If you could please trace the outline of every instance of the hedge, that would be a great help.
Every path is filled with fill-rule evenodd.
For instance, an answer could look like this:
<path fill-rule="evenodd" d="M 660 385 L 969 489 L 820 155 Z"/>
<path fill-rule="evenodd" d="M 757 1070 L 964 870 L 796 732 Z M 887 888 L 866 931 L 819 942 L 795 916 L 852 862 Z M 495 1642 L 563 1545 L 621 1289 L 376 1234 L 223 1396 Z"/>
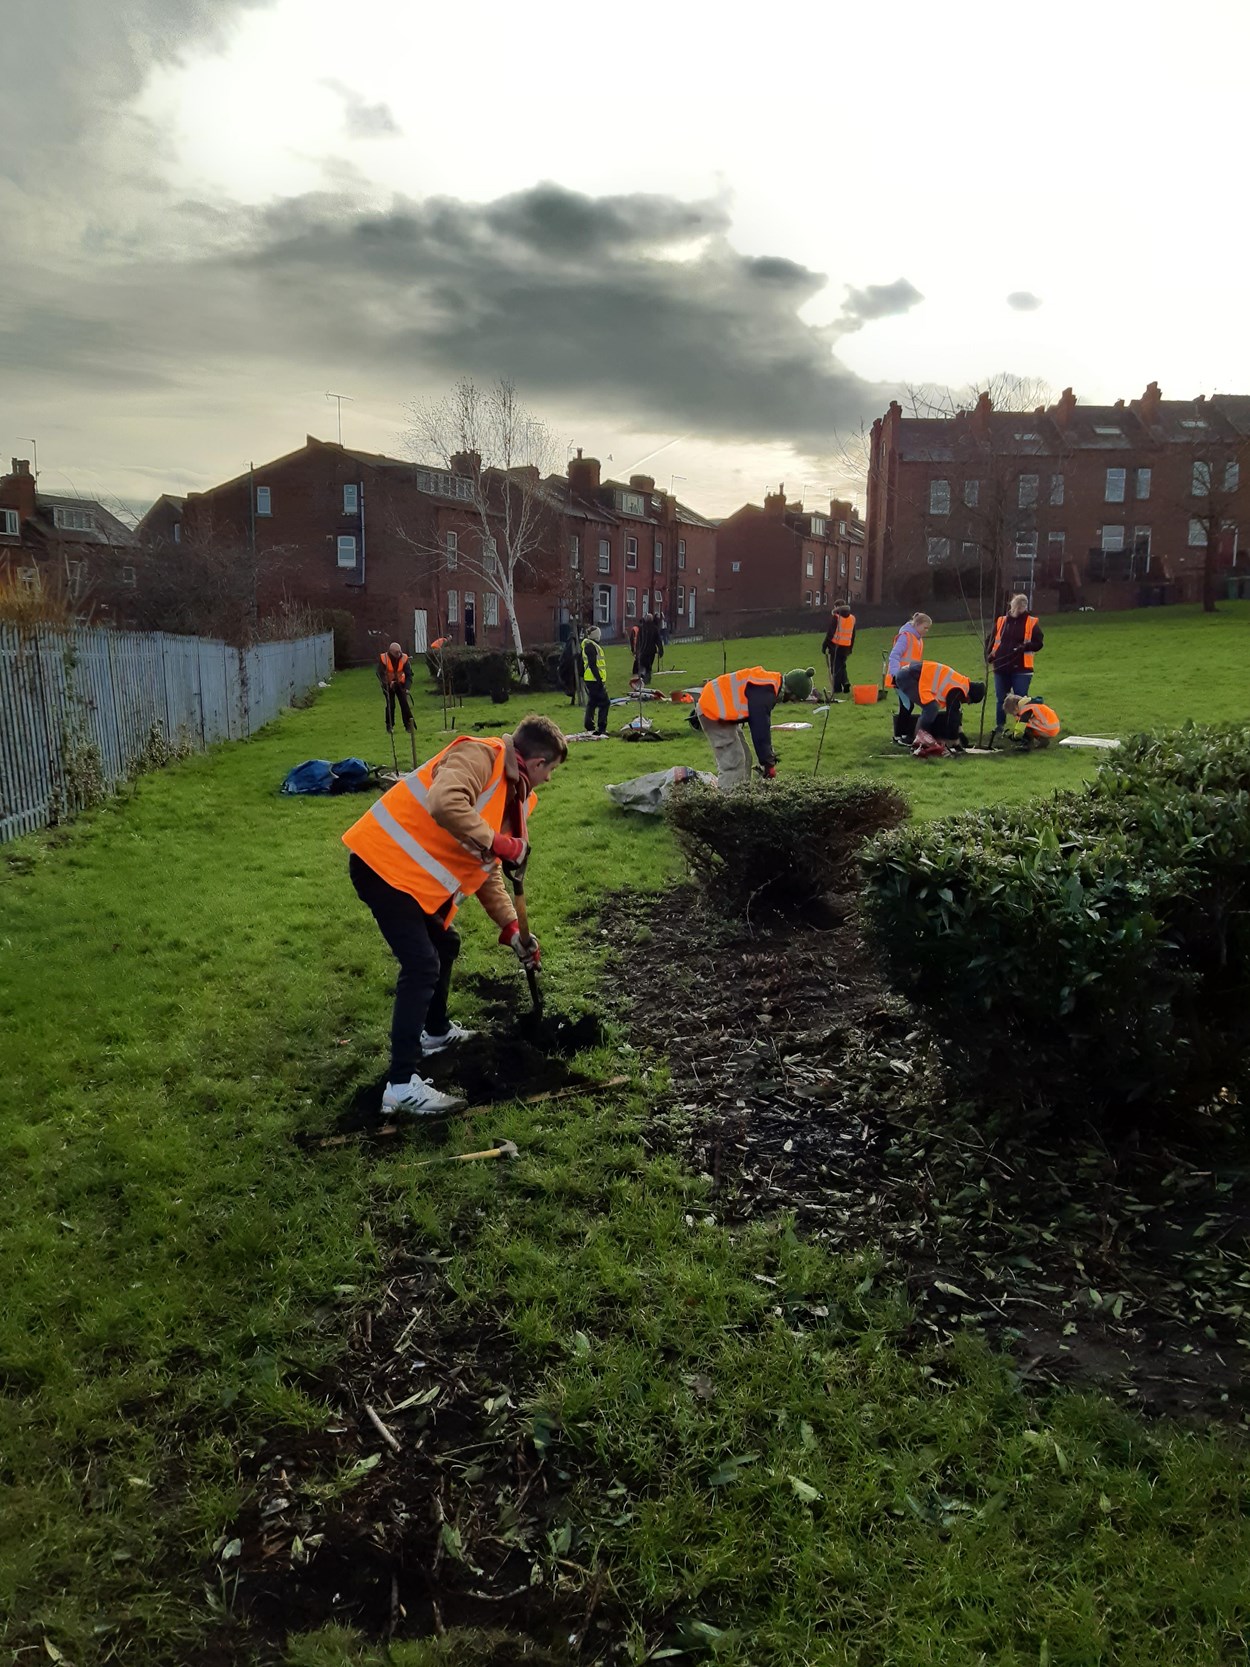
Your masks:
<path fill-rule="evenodd" d="M 526 673 L 524 681 L 518 674 L 518 657 L 511 651 L 453 645 L 426 654 L 426 664 L 431 676 L 440 687 L 444 676 L 448 679 L 449 692 L 458 695 L 504 697 L 514 688 L 524 688 L 529 692 L 539 692 L 558 687 L 559 646 L 542 645 L 526 651 L 519 657 Z"/>
<path fill-rule="evenodd" d="M 694 781 L 673 790 L 664 813 L 690 869 L 713 903 L 726 912 L 740 914 L 755 906 L 799 912 L 821 897 L 859 883 L 854 857 L 866 837 L 901 823 L 909 813 L 906 801 L 894 788 L 855 778 L 780 777 L 724 793 Z"/>
<path fill-rule="evenodd" d="M 879 837 L 862 854 L 865 912 L 897 986 L 930 1011 L 949 1057 L 998 1108 L 1047 1116 L 1200 1105 L 1246 1081 L 1245 1006 L 1250 990 L 1250 746 L 1245 730 L 1188 728 L 1175 734 L 1138 737 L 1102 767 L 1088 791 L 936 821 Z"/>

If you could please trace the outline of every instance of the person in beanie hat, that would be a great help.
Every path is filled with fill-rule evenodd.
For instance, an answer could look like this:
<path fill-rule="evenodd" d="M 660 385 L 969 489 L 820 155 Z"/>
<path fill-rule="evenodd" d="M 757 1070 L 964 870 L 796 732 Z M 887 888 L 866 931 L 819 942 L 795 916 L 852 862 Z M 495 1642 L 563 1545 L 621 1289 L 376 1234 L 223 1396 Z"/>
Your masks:
<path fill-rule="evenodd" d="M 606 686 L 604 653 L 601 644 L 601 632 L 598 626 L 592 625 L 585 634 L 582 644 L 583 668 L 583 685 L 586 699 L 585 728 L 591 732 L 596 732 L 596 715 L 598 719 L 597 734 L 606 734 L 609 709 L 609 698 Z"/>

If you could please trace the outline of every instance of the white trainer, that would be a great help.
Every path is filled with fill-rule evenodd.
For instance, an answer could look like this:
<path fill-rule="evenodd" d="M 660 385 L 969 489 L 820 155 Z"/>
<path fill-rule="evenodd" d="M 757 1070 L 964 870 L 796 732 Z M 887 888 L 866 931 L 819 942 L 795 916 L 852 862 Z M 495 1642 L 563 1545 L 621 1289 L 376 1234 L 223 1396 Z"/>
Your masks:
<path fill-rule="evenodd" d="M 420 1117 L 434 1117 L 447 1115 L 465 1108 L 467 1103 L 464 1098 L 443 1093 L 415 1073 L 409 1081 L 386 1085 L 382 1099 L 381 1111 L 383 1115 L 397 1114 Z"/>
<path fill-rule="evenodd" d="M 444 1035 L 434 1035 L 423 1030 L 421 1038 L 423 1055 L 434 1055 L 453 1045 L 472 1039 L 480 1033 L 464 1027 L 452 1021 Z"/>

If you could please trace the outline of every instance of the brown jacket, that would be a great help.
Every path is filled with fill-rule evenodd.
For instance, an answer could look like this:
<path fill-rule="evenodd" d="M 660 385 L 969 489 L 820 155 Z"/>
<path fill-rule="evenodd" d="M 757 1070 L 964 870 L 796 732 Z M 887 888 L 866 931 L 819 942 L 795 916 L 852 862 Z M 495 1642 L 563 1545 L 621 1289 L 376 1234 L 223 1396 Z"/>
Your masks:
<path fill-rule="evenodd" d="M 477 742 L 455 746 L 434 771 L 428 807 L 435 821 L 464 846 L 488 854 L 495 835 L 476 810 L 476 801 L 485 790 L 494 767 L 495 755 L 490 748 Z M 491 919 L 502 929 L 516 920 L 516 913 L 504 883 L 501 868 L 497 863 L 476 895 Z M 505 736 L 505 777 L 509 787 L 509 801 L 504 820 L 504 831 L 520 831 L 519 807 L 527 790 L 522 785 L 512 739 Z"/>

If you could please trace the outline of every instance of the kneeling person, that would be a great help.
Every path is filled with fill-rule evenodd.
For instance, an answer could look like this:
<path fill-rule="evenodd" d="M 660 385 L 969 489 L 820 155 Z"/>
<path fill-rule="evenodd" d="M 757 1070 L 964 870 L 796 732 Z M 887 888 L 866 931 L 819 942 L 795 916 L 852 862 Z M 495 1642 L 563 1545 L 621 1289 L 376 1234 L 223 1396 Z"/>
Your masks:
<path fill-rule="evenodd" d="M 916 757 L 933 758 L 946 756 L 951 747 L 960 749 L 966 745 L 961 728 L 962 707 L 966 704 L 979 705 L 985 698 L 986 688 L 984 682 L 971 680 L 943 663 L 926 660 L 902 664 L 895 683 L 901 698 L 905 696 L 918 713 L 913 752 Z"/>
<path fill-rule="evenodd" d="M 350 850 L 349 877 L 399 963 L 391 1024 L 391 1056 L 381 1114 L 441 1115 L 462 1108 L 464 1099 L 439 1092 L 420 1075 L 421 1060 L 473 1035 L 448 1017 L 449 986 L 460 937 L 451 925 L 462 897 L 476 895 L 500 931 L 499 940 L 528 968 L 540 964 L 537 939 L 522 939 L 516 912 L 504 886 L 500 863 L 521 864 L 527 853 L 527 821 L 535 802 L 534 792 L 567 757 L 567 745 L 559 728 L 546 716 L 526 716 L 511 737 L 459 738 L 392 787 L 341 837 Z"/>
<path fill-rule="evenodd" d="M 772 748 L 770 715 L 781 693 L 782 675 L 757 666 L 722 675 L 708 682 L 700 693 L 697 708 L 699 723 L 711 745 L 718 770 L 718 789 L 725 792 L 749 782 L 752 767 L 751 753 L 742 730 L 749 726 L 756 755 L 768 778 L 776 777 L 776 759 Z"/>
<path fill-rule="evenodd" d="M 1025 725 L 1024 732 L 1015 739 L 1022 749 L 1041 748 L 1046 746 L 1060 734 L 1060 721 L 1054 709 L 1035 698 L 1010 694 L 1003 699 L 1004 711 L 1007 716 Z"/>

